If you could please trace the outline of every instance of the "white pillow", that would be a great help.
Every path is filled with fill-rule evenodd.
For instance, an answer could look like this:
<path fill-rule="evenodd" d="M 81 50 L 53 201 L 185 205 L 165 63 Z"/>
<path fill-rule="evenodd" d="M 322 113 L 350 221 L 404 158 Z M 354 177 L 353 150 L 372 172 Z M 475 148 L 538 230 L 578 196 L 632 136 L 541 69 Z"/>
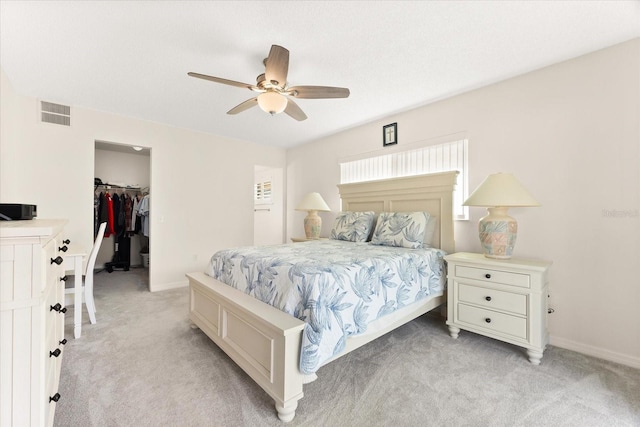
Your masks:
<path fill-rule="evenodd" d="M 379 215 L 378 219 L 371 243 L 375 245 L 380 245 L 413 248 L 422 248 L 425 233 L 430 215 L 426 212 L 384 212 Z"/>
<path fill-rule="evenodd" d="M 331 232 L 330 238 L 336 240 L 340 240 L 356 242 L 366 242 L 370 234 L 375 216 L 375 214 L 372 210 L 367 212 L 341 212 L 335 219 L 333 228 Z"/>
<path fill-rule="evenodd" d="M 425 231 L 423 247 L 432 247 L 434 237 L 437 224 L 438 221 L 436 217 L 429 217 Z"/>

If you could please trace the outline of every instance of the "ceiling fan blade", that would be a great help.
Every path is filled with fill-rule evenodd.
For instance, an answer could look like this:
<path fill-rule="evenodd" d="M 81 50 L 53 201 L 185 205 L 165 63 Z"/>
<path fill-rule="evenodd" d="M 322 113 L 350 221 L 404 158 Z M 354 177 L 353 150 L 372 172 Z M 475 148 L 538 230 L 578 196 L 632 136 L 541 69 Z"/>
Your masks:
<path fill-rule="evenodd" d="M 349 98 L 350 92 L 348 88 L 331 87 L 321 86 L 295 86 L 287 89 L 291 96 L 298 98 L 316 99 L 333 98 Z"/>
<path fill-rule="evenodd" d="M 277 45 L 272 45 L 267 59 L 265 65 L 265 74 L 266 80 L 272 84 L 281 88 L 285 88 L 288 71 L 289 61 L 289 50 Z"/>
<path fill-rule="evenodd" d="M 227 114 L 234 115 L 244 111 L 257 105 L 258 105 L 257 98 L 258 97 L 256 97 L 245 101 L 228 111 Z"/>
<path fill-rule="evenodd" d="M 194 77 L 215 82 L 228 85 L 255 90 L 261 91 L 256 86 L 249 84 L 235 81 L 221 78 L 202 74 L 193 72 L 188 72 L 188 75 Z"/>
<path fill-rule="evenodd" d="M 287 105 L 284 111 L 287 114 L 291 117 L 298 121 L 302 121 L 307 119 L 306 115 L 294 101 L 288 98 L 287 99 Z"/>

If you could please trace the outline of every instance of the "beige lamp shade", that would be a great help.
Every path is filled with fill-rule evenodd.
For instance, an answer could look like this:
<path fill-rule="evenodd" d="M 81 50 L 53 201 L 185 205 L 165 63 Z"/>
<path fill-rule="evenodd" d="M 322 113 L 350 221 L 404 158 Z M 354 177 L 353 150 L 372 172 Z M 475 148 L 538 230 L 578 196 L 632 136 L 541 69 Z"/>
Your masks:
<path fill-rule="evenodd" d="M 484 254 L 487 258 L 506 259 L 511 258 L 517 236 L 517 221 L 508 215 L 508 207 L 531 207 L 540 205 L 512 174 L 506 173 L 496 173 L 488 176 L 463 204 L 467 206 L 480 206 L 487 207 L 488 213 L 485 217 L 481 218 L 478 225 L 479 235 Z"/>
<path fill-rule="evenodd" d="M 330 209 L 320 194 L 316 192 L 313 192 L 306 195 L 302 200 L 296 207 L 295 210 L 306 211 L 314 210 L 317 211 L 330 211 Z"/>
<path fill-rule="evenodd" d="M 488 176 L 468 198 L 463 204 L 464 206 L 503 207 L 515 207 L 519 206 L 524 207 L 541 206 L 533 197 L 511 173 L 497 173 Z"/>
<path fill-rule="evenodd" d="M 315 192 L 306 195 L 301 202 L 297 205 L 296 210 L 308 211 L 308 215 L 305 217 L 304 222 L 305 235 L 307 239 L 319 239 L 322 223 L 321 217 L 317 215 L 317 211 L 330 211 L 330 209 L 319 193 Z"/>

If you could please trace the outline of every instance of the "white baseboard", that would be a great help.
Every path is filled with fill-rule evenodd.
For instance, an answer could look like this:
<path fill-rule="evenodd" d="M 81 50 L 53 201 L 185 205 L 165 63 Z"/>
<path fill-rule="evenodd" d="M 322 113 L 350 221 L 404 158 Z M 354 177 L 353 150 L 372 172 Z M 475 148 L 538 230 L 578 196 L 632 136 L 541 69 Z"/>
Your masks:
<path fill-rule="evenodd" d="M 184 281 L 175 282 L 160 284 L 158 285 L 150 284 L 150 290 L 151 292 L 155 292 L 173 289 L 185 287 L 189 286 L 188 285 L 188 281 L 186 280 Z"/>
<path fill-rule="evenodd" d="M 563 338 L 552 336 L 550 336 L 550 344 L 554 346 L 574 351 L 591 356 L 618 363 L 635 368 L 640 368 L 640 357 L 633 356 L 619 353 L 586 344 L 576 342 Z"/>

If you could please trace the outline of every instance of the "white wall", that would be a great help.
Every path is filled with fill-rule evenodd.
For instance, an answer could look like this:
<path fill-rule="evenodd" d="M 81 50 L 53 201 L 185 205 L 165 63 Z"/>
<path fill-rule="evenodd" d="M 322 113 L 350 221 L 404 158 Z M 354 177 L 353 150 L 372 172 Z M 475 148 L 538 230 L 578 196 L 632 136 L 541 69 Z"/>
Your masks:
<path fill-rule="evenodd" d="M 69 222 L 66 232 L 69 238 L 90 248 L 92 244 L 94 157 L 94 141 L 99 140 L 152 148 L 151 165 L 151 185 L 152 189 L 150 228 L 153 263 L 150 276 L 150 289 L 157 290 L 186 284 L 184 273 L 203 270 L 209 257 L 217 250 L 228 247 L 253 244 L 253 192 L 254 164 L 285 168 L 285 150 L 191 131 L 72 106 L 72 127 L 38 123 L 38 100 L 15 93 L 3 70 L 0 82 L 1 109 L 0 114 L 0 201 L 38 204 L 38 218 L 68 218 Z"/>
<path fill-rule="evenodd" d="M 399 146 L 465 131 L 469 139 L 470 189 L 474 189 L 489 173 L 512 172 L 541 203 L 543 207 L 511 209 L 510 213 L 520 222 L 515 257 L 551 259 L 551 305 L 556 312 L 548 318 L 553 344 L 638 367 L 640 363 L 640 283 L 636 269 L 640 256 L 640 38 L 619 45 L 371 123 L 288 151 L 287 156 L 287 183 L 289 207 L 311 191 L 319 191 L 335 212 L 323 214 L 323 235 L 328 235 L 336 211 L 340 208 L 336 185 L 339 181 L 339 158 L 382 149 L 382 125 L 398 122 Z M 457 251 L 481 251 L 476 231 L 477 221 L 486 212 L 481 208 L 471 208 L 471 220 L 455 223 Z M 287 235 L 300 235 L 304 214 L 288 209 Z M 623 211 L 619 217 L 607 216 L 613 210 Z"/>

